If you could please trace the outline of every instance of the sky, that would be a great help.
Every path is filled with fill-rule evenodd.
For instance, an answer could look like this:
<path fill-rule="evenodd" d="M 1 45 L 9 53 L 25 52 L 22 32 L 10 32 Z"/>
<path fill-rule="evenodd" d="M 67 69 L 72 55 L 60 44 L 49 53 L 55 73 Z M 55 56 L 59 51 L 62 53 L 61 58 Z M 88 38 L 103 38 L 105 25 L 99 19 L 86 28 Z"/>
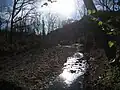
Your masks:
<path fill-rule="evenodd" d="M 7 3 L 10 5 L 12 5 L 12 0 L 7 0 Z"/>
<path fill-rule="evenodd" d="M 75 9 L 75 4 L 74 0 L 57 0 L 57 2 L 52 3 L 48 3 L 48 6 L 45 6 L 41 8 L 39 4 L 38 8 L 39 10 L 45 12 L 43 13 L 47 12 L 45 13 L 49 12 L 56 13 L 62 16 L 63 16 L 67 17 L 65 16 L 69 17 L 74 13 Z M 41 4 L 45 2 L 44 0 Z M 68 3 L 69 3 L 69 4 L 68 5 Z"/>
<path fill-rule="evenodd" d="M 0 6 L 2 2 L 2 4 L 5 4 L 6 2 L 6 5 L 12 5 L 12 0 L 0 0 Z"/>
<path fill-rule="evenodd" d="M 57 0 L 57 2 L 51 3 L 49 1 L 48 6 L 43 6 L 41 9 L 41 5 L 42 5 L 48 0 L 43 0 L 43 1 L 38 3 L 38 11 L 43 11 L 41 12 L 45 13 L 49 12 L 57 14 L 62 17 L 67 19 L 68 18 L 75 18 L 77 13 L 75 12 L 77 12 L 77 8 L 78 8 L 76 4 L 76 1 L 78 0 Z M 80 10 L 81 8 L 83 5 L 83 4 L 82 0 L 80 0 L 79 7 Z"/>
<path fill-rule="evenodd" d="M 56 0 L 58 1 L 51 4 L 50 2 L 48 6 L 44 7 L 41 8 L 41 4 L 40 6 L 41 1 L 38 5 L 38 11 L 43 11 L 41 12 L 45 13 L 49 12 L 56 13 L 60 16 L 67 19 L 68 18 L 75 18 L 76 12 L 76 6 L 75 1 L 77 0 Z M 7 5 L 12 5 L 12 0 L 0 0 L 0 3 L 5 3 L 5 1 Z M 44 2 L 43 3 L 47 1 L 48 0 L 40 0 Z"/>

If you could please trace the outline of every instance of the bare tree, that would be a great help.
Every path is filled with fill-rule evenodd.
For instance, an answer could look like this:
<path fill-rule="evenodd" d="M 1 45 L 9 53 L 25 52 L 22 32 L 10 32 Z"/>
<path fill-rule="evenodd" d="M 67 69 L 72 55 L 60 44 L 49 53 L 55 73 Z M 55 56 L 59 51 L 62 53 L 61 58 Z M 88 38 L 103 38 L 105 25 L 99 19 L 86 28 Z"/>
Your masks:
<path fill-rule="evenodd" d="M 41 15 L 43 14 L 39 13 L 35 12 L 37 13 L 34 13 L 34 18 L 33 16 L 34 20 L 33 23 L 34 29 L 36 33 L 37 34 L 41 34 L 39 33 L 43 31 L 41 31 L 42 29 L 42 25 L 41 21 L 42 17 Z"/>
<path fill-rule="evenodd" d="M 54 14 L 50 13 L 49 12 L 46 16 L 47 21 L 47 25 L 48 33 L 49 33 L 55 29 L 55 25 L 57 22 L 58 16 Z"/>
<path fill-rule="evenodd" d="M 81 3 L 84 3 L 80 0 L 76 0 L 76 12 L 77 18 L 79 13 L 79 18 L 84 17 L 82 16 L 86 15 L 86 10 L 87 12 L 85 5 Z"/>
<path fill-rule="evenodd" d="M 103 11 L 118 11 L 120 6 L 118 5 L 119 1 L 120 0 L 116 1 L 118 0 L 95 0 L 95 5 L 101 7 L 102 7 Z"/>
<path fill-rule="evenodd" d="M 102 8 L 103 11 L 108 10 L 106 11 L 111 11 L 111 7 L 112 5 L 111 0 L 95 0 L 95 5 L 98 6 L 102 7 Z"/>
<path fill-rule="evenodd" d="M 1 2 L 3 3 L 0 3 L 0 28 L 1 30 L 5 30 L 6 34 L 5 32 L 6 38 L 5 37 L 6 40 L 7 42 L 7 36 L 8 32 L 7 34 L 9 28 L 8 27 L 8 26 L 10 22 L 11 14 L 11 10 L 10 6 L 6 4 L 6 0 L 2 0 Z"/>
<path fill-rule="evenodd" d="M 14 23 L 15 23 L 20 20 L 24 18 L 29 14 L 32 9 L 33 11 L 33 7 L 29 6 L 35 2 L 35 0 L 13 0 L 13 4 L 11 18 L 11 30 L 10 41 L 12 44 L 12 35 Z M 21 11 L 25 10 L 25 9 L 28 5 L 29 9 L 25 15 L 21 18 L 17 18 L 17 16 L 21 13 L 23 13 Z M 31 7 L 31 8 L 30 9 L 30 7 Z"/>

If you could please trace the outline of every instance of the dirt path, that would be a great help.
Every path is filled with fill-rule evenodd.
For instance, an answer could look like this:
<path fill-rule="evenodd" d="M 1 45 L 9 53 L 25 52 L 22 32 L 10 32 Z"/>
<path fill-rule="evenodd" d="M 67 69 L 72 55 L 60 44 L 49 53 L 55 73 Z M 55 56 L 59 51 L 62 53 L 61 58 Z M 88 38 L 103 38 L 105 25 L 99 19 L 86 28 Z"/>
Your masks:
<path fill-rule="evenodd" d="M 76 50 L 76 48 L 57 47 L 56 47 L 52 47 L 54 48 L 44 49 L 46 50 L 42 51 L 39 49 L 37 49 L 31 52 L 32 53 L 27 53 L 23 55 L 14 56 L 12 57 L 8 57 L 6 60 L 0 61 L 0 80 L 4 80 L 3 79 L 6 81 L 12 82 L 18 86 L 23 87 L 29 90 L 35 89 L 36 90 L 41 90 L 48 87 L 50 81 L 55 80 L 53 79 L 57 77 L 56 76 L 60 74 L 62 66 L 63 66 L 64 62 L 66 62 L 66 58 L 69 56 L 73 55 L 73 54 Z M 2 81 L 0 82 L 1 84 L 2 82 Z"/>

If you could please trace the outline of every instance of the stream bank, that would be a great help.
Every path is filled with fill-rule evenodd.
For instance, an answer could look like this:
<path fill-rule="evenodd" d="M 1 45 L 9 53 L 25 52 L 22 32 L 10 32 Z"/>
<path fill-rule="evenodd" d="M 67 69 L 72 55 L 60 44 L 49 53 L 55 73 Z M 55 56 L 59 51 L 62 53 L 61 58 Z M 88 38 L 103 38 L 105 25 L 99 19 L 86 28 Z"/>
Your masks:
<path fill-rule="evenodd" d="M 89 69 L 88 67 L 86 74 L 85 72 L 84 83 L 84 90 L 114 90 L 112 89 L 108 86 L 106 85 L 110 83 L 108 82 L 109 83 L 104 83 L 107 82 L 107 78 L 106 81 L 104 81 L 102 80 L 106 78 L 106 74 L 108 74 L 109 76 L 108 69 L 109 71 L 111 67 L 110 66 L 108 62 L 108 60 L 103 49 L 95 48 L 97 49 L 92 49 L 91 48 L 90 53 L 86 54 L 91 58 L 89 60 L 88 58 Z"/>

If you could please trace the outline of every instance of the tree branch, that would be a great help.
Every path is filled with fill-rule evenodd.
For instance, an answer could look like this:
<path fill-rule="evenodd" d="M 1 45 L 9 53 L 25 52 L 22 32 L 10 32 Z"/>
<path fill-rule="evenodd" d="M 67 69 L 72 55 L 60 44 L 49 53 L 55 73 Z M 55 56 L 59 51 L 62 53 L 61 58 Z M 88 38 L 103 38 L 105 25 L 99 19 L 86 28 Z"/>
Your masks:
<path fill-rule="evenodd" d="M 25 18 L 30 12 L 31 11 L 35 8 L 31 8 L 23 17 L 13 22 L 14 23 L 16 23 L 21 20 Z"/>

